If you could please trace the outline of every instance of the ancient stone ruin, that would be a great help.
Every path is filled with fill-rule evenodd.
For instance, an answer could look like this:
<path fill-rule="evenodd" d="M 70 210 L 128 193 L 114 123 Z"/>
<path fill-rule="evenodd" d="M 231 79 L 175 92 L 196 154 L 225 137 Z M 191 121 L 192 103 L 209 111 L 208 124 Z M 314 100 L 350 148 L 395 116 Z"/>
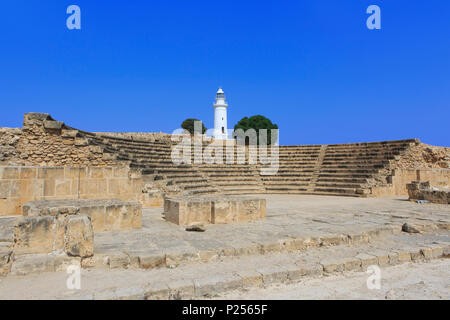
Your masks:
<path fill-rule="evenodd" d="M 410 200 L 424 200 L 436 203 L 446 204 L 450 204 L 450 190 L 449 186 L 437 187 L 431 186 L 429 182 L 421 182 L 415 181 L 407 185 L 407 187 Z"/>
<path fill-rule="evenodd" d="M 134 268 L 150 270 L 175 267 L 195 263 L 210 263 L 240 257 L 244 272 L 235 280 L 234 274 L 216 278 L 214 284 L 195 279 L 189 285 L 178 287 L 171 283 L 158 291 L 153 283 L 150 291 L 139 291 L 138 297 L 151 298 L 195 297 L 237 287 L 282 281 L 304 276 L 363 269 L 371 263 L 391 265 L 406 261 L 436 258 L 448 255 L 448 246 L 431 236 L 425 240 L 420 237 L 422 233 L 444 234 L 449 229 L 448 209 L 422 205 L 424 214 L 419 217 L 412 201 L 395 202 L 392 198 L 406 198 L 448 204 L 450 179 L 450 148 L 425 145 L 417 139 L 343 144 L 279 146 L 276 174 L 263 174 L 264 164 L 247 161 L 252 157 L 261 157 L 250 147 L 245 147 L 244 162 L 238 162 L 238 146 L 233 143 L 231 149 L 224 146 L 214 154 L 224 160 L 213 163 L 174 163 L 172 152 L 177 143 L 171 135 L 160 133 L 93 133 L 73 128 L 43 113 L 29 113 L 24 116 L 23 128 L 0 128 L 0 275 L 23 276 L 34 273 L 63 271 L 70 265 L 79 265 L 85 268 L 121 269 Z M 270 269 L 247 270 L 254 262 L 245 263 L 245 259 L 256 259 L 261 266 L 265 264 L 260 256 L 275 253 L 290 254 L 311 250 L 316 253 L 304 259 L 321 259 L 308 262 L 301 270 L 285 261 L 283 271 Z M 329 260 L 330 253 L 324 250 L 331 245 L 345 257 L 351 251 L 351 258 L 338 262 Z M 387 243 L 398 247 L 388 253 L 374 250 L 368 243 L 380 240 L 380 248 Z M 406 222 L 419 231 L 417 235 L 406 237 L 401 228 Z M 205 233 L 186 233 L 185 228 L 199 224 L 205 225 Z M 190 157 L 207 149 L 209 144 L 203 140 L 199 150 L 190 145 Z M 370 255 L 354 254 L 352 246 Z M 342 207 L 345 195 L 352 207 Z M 300 200 L 291 195 L 305 195 Z M 321 205 L 329 205 L 326 209 L 321 210 Z M 210 270 L 202 274 L 215 273 Z"/>
<path fill-rule="evenodd" d="M 188 226 L 198 224 L 224 224 L 242 222 L 255 221 L 264 218 L 266 213 L 266 203 L 265 199 L 255 197 L 215 196 L 201 197 L 186 196 L 182 197 L 166 198 L 164 205 L 164 213 L 166 220 L 179 225 Z"/>
<path fill-rule="evenodd" d="M 435 147 L 422 144 L 418 139 L 331 145 L 279 146 L 279 169 L 275 175 L 261 175 L 262 164 L 226 164 L 225 159 L 230 156 L 236 160 L 236 151 L 231 154 L 223 147 L 223 164 L 174 164 L 171 157 L 173 143 L 165 134 L 143 133 L 132 136 L 125 134 L 110 135 L 81 131 L 68 126 L 62 122 L 53 120 L 49 114 L 25 114 L 23 129 L 1 129 L 0 134 L 0 159 L 2 174 L 0 188 L 0 211 L 4 214 L 20 214 L 20 207 L 26 202 L 17 200 L 17 189 L 11 185 L 21 185 L 21 196 L 26 195 L 30 201 L 36 197 L 71 198 L 75 195 L 84 198 L 106 198 L 115 197 L 125 200 L 139 200 L 144 206 L 163 205 L 163 195 L 188 194 L 192 195 L 216 194 L 283 193 L 356 196 L 361 197 L 388 195 L 407 195 L 406 183 L 413 181 L 430 181 L 440 183 L 449 179 L 448 169 L 450 161 L 449 148 Z M 247 150 L 247 161 L 253 151 Z M 195 152 L 192 146 L 192 159 Z"/>

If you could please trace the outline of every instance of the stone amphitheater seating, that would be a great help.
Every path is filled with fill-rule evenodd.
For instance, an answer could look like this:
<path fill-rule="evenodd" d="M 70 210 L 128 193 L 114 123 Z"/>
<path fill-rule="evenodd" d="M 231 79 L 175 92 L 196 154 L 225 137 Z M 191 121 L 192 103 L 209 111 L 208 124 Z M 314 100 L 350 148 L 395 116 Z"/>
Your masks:
<path fill-rule="evenodd" d="M 211 194 L 215 193 L 232 194 L 273 193 L 297 193 L 331 195 L 366 196 L 369 192 L 369 185 L 379 173 L 388 167 L 389 161 L 398 158 L 412 145 L 419 143 L 418 139 L 377 142 L 327 145 L 279 146 L 279 169 L 276 175 L 260 175 L 261 164 L 193 164 L 174 164 L 171 159 L 172 145 L 158 141 L 136 140 L 82 132 L 88 137 L 91 144 L 102 146 L 105 152 L 113 153 L 117 160 L 126 161 L 131 167 L 140 169 L 149 180 L 167 180 L 168 184 L 177 186 L 187 194 Z M 225 161 L 227 155 L 224 148 L 223 156 Z M 194 150 L 190 153 L 193 159 Z M 246 157 L 250 156 L 247 151 Z"/>

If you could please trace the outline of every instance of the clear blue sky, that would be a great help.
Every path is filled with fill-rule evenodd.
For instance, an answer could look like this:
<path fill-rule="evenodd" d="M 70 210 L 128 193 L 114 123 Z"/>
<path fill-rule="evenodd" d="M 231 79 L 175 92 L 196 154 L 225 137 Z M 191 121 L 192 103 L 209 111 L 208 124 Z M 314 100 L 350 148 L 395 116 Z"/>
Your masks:
<path fill-rule="evenodd" d="M 186 117 L 201 118 L 209 129 L 213 124 L 213 103 L 215 91 L 222 85 L 229 102 L 228 119 L 230 129 L 241 117 L 262 114 L 280 126 L 280 143 L 285 144 L 321 144 L 416 138 L 430 144 L 450 146 L 450 0 L 374 0 L 218 1 L 58 0 L 16 0 L 2 2 L 0 9 L 0 126 L 20 127 L 24 112 L 46 112 L 72 126 L 89 131 L 154 131 L 173 132 Z M 382 30 L 368 30 L 366 26 L 366 8 L 373 3 L 381 6 Z M 72 4 L 81 6 L 82 30 L 67 30 L 66 25 L 66 7 Z"/>

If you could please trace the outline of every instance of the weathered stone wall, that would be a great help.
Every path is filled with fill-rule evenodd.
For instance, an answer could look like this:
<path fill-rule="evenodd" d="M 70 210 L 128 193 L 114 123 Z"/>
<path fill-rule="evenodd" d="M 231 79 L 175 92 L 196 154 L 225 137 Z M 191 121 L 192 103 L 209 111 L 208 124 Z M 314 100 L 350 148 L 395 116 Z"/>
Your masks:
<path fill-rule="evenodd" d="M 431 168 L 450 168 L 450 147 L 443 147 L 433 146 L 421 143 L 411 146 L 398 160 L 397 160 L 392 163 L 391 167 L 395 169 L 408 169 Z"/>
<path fill-rule="evenodd" d="M 159 132 L 122 132 L 124 133 L 118 132 L 95 132 L 95 134 L 102 136 L 109 136 L 123 138 L 136 140 L 159 141 L 169 143 L 171 143 L 171 139 L 172 135 L 170 134 Z"/>
<path fill-rule="evenodd" d="M 371 188 L 371 196 L 377 197 L 388 196 L 407 196 L 408 194 L 407 185 L 414 181 L 425 182 L 427 181 L 431 183 L 435 186 L 445 186 L 450 185 L 450 169 L 432 168 L 425 168 L 423 169 L 394 169 L 391 176 L 389 178 L 389 184 L 384 186 L 376 186 Z"/>
<path fill-rule="evenodd" d="M 18 157 L 17 162 L 22 165 L 57 166 L 103 166 L 112 165 L 116 163 L 110 153 L 105 153 L 101 146 L 90 144 L 89 139 L 78 131 L 66 126 L 63 122 L 53 120 L 48 114 L 34 113 L 29 113 L 24 115 L 24 121 L 21 136 L 16 146 Z"/>
<path fill-rule="evenodd" d="M 0 167 L 0 216 L 13 215 L 22 215 L 22 206 L 29 201 L 36 200 L 79 199 L 110 199 L 115 198 L 123 200 L 147 202 L 144 198 L 149 195 L 142 193 L 143 185 L 141 172 L 125 167 L 87 167 L 83 168 L 69 167 L 33 167 L 20 166 L 16 167 Z"/>
<path fill-rule="evenodd" d="M 408 192 L 409 196 L 409 200 L 426 200 L 435 203 L 446 204 L 450 204 L 450 191 L 449 186 L 442 187 L 438 188 L 432 185 L 429 181 L 424 182 L 415 181 L 407 185 Z"/>
<path fill-rule="evenodd" d="M 22 130 L 18 128 L 0 128 L 0 165 L 14 164 L 20 157 L 19 151 L 17 150 L 17 146 L 22 134 Z"/>
<path fill-rule="evenodd" d="M 156 141 L 171 143 L 171 139 L 172 135 L 164 133 L 89 133 L 66 126 L 63 122 L 54 120 L 49 114 L 39 113 L 28 113 L 24 115 L 23 128 L 0 128 L 0 165 L 51 166 L 73 166 L 77 167 L 123 165 L 124 163 L 115 159 L 115 155 L 113 151 L 107 152 L 105 145 L 94 143 L 91 141 L 94 136 L 101 140 L 103 135 L 137 140 Z"/>
<path fill-rule="evenodd" d="M 450 148 L 444 147 L 432 146 L 418 142 L 411 146 L 400 156 L 396 156 L 396 160 L 391 160 L 389 166 L 381 170 L 377 176 L 378 180 L 371 186 L 371 196 L 375 197 L 380 196 L 408 196 L 408 191 L 406 185 L 414 181 L 418 181 L 422 182 L 429 181 L 434 185 L 450 185 Z"/>

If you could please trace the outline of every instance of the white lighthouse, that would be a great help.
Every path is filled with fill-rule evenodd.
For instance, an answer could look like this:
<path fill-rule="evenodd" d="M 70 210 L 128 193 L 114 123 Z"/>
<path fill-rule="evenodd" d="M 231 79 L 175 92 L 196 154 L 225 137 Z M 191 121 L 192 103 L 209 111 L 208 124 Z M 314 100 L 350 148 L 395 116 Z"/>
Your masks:
<path fill-rule="evenodd" d="M 223 89 L 219 88 L 216 94 L 216 100 L 213 106 L 215 110 L 214 119 L 214 139 L 228 139 L 227 126 L 227 108 L 228 106 L 225 100 L 225 95 Z"/>

